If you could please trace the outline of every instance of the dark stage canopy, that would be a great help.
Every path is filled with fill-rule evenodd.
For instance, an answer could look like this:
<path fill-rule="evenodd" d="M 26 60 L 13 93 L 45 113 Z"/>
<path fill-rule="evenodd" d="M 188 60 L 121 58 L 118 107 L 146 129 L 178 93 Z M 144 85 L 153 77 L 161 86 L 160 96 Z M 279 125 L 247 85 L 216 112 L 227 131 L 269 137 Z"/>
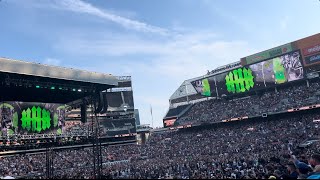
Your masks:
<path fill-rule="evenodd" d="M 118 82 L 117 78 L 113 75 L 86 71 L 74 69 L 27 62 L 18 60 L 13 60 L 4 58 L 0 58 L 0 101 L 16 101 L 35 102 L 58 103 L 68 103 L 94 94 L 101 91 L 117 86 Z"/>

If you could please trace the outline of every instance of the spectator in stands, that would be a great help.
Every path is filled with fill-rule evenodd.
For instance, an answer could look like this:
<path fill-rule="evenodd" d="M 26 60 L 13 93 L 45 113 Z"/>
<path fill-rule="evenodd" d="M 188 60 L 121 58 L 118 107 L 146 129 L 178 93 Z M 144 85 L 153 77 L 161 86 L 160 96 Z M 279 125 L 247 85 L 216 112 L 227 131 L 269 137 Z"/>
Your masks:
<path fill-rule="evenodd" d="M 297 179 L 305 179 L 307 178 L 309 173 L 311 169 L 306 163 L 302 162 L 299 162 L 296 164 L 295 165 L 298 175 Z"/>
<path fill-rule="evenodd" d="M 188 124 L 196 124 L 216 122 L 220 122 L 223 120 L 247 116 L 261 116 L 262 113 L 267 113 L 274 112 L 285 111 L 289 109 L 311 105 L 319 103 L 320 97 L 315 93 L 318 89 L 320 83 L 317 81 L 309 84 L 309 86 L 305 83 L 301 84 L 297 84 L 291 87 L 280 87 L 275 91 L 270 90 L 259 95 L 250 95 L 252 96 L 237 99 L 235 98 L 230 100 L 224 99 L 212 99 L 207 101 L 203 101 L 195 104 L 190 110 L 181 117 L 178 118 L 177 123 L 181 125 Z"/>
<path fill-rule="evenodd" d="M 309 179 L 320 179 L 320 154 L 313 154 L 310 159 L 309 162 L 309 163 L 313 168 L 313 173 L 310 174 L 308 178 Z"/>

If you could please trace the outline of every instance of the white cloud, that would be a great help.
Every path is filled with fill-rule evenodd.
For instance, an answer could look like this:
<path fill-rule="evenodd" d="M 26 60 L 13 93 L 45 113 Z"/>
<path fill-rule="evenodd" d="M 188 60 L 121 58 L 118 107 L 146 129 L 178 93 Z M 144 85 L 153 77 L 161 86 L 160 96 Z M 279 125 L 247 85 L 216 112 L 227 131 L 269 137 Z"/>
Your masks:
<path fill-rule="evenodd" d="M 170 64 L 176 62 L 180 63 L 193 61 L 206 62 L 210 62 L 214 68 L 216 62 L 220 64 L 217 60 L 222 61 L 233 62 L 240 59 L 239 55 L 248 55 L 249 51 L 247 42 L 238 40 L 228 41 L 218 39 L 218 36 L 213 33 L 188 33 L 190 34 L 179 35 L 172 38 L 158 40 L 154 39 L 150 40 L 143 37 L 134 36 L 119 34 L 112 34 L 112 36 L 104 36 L 97 34 L 97 37 L 87 36 L 62 36 L 55 45 L 55 49 L 69 53 L 79 53 L 79 55 L 94 56 L 117 56 L 140 55 L 155 56 L 148 61 L 156 63 L 162 62 L 169 62 Z"/>
<path fill-rule="evenodd" d="M 83 13 L 95 16 L 118 24 L 128 29 L 132 29 L 143 32 L 148 32 L 160 34 L 165 36 L 168 32 L 166 29 L 150 25 L 146 23 L 131 19 L 123 17 L 99 8 L 92 5 L 92 4 L 79 0 L 54 0 L 56 8 L 63 10 L 72 11 L 78 13 Z"/>
<path fill-rule="evenodd" d="M 89 68 L 94 71 L 107 72 L 111 69 L 113 74 L 120 75 L 124 73 L 128 73 L 133 76 L 133 80 L 134 98 L 136 107 L 140 109 L 142 123 L 146 123 L 151 124 L 150 113 L 150 103 L 153 107 L 154 121 L 154 126 L 162 126 L 162 119 L 168 108 L 168 102 L 169 98 L 172 94 L 184 80 L 205 74 L 207 70 L 211 70 L 222 65 L 240 60 L 240 58 L 257 51 L 255 49 L 251 49 L 246 41 L 226 41 L 219 39 L 219 36 L 214 33 L 206 32 L 208 33 L 190 33 L 182 35 L 181 34 L 169 39 L 159 40 L 154 39 L 150 40 L 143 37 L 134 36 L 119 34 L 112 34 L 112 36 L 101 36 L 97 33 L 97 38 L 90 36 L 75 36 L 61 37 L 55 46 L 56 50 L 69 54 L 75 54 L 85 57 L 98 57 L 95 59 L 112 59 L 108 61 L 104 61 L 98 65 L 93 65 Z M 118 58 L 128 59 L 124 61 L 112 61 Z"/>

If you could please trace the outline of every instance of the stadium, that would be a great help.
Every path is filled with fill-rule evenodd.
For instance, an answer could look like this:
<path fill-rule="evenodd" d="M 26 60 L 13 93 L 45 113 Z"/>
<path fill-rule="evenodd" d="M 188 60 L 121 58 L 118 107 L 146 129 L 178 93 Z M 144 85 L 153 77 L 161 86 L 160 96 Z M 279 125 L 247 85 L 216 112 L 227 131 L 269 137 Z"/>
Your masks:
<path fill-rule="evenodd" d="M 202 76 L 186 80 L 169 98 L 170 106 L 163 120 L 163 128 L 155 129 L 139 124 L 137 111 L 135 110 L 131 77 L 99 73 L 4 58 L 0 58 L 1 102 L 0 175 L 4 178 L 48 179 L 52 178 L 59 179 L 73 178 L 88 179 L 241 179 L 319 178 L 320 164 L 320 90 L 319 72 L 320 68 L 320 33 L 244 57 L 233 63 L 215 69 Z"/>

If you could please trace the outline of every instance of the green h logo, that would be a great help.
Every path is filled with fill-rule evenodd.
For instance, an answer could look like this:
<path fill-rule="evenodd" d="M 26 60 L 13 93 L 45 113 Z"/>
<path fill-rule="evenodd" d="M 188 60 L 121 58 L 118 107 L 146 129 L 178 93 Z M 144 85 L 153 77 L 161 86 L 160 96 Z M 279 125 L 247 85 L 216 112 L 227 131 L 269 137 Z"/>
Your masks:
<path fill-rule="evenodd" d="M 36 132 L 40 133 L 40 132 L 50 128 L 51 126 L 50 122 L 51 120 L 50 116 L 50 112 L 45 109 L 41 109 L 43 108 L 33 106 L 31 110 L 29 107 L 28 109 L 22 111 L 22 119 L 21 117 L 22 124 L 22 128 L 27 130 L 28 131 Z"/>
<path fill-rule="evenodd" d="M 226 77 L 225 76 L 226 84 L 228 92 L 237 93 L 248 91 L 254 86 L 254 78 L 252 74 L 252 70 L 248 68 L 249 69 L 243 68 L 239 68 L 228 73 Z"/>

